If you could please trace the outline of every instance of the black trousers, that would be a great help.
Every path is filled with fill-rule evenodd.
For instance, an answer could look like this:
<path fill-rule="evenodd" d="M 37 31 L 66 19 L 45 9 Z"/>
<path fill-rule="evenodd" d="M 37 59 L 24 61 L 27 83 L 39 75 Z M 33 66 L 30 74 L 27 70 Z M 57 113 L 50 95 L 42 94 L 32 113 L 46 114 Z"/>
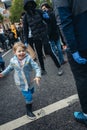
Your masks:
<path fill-rule="evenodd" d="M 58 60 L 52 51 L 49 43 L 48 44 L 48 39 L 47 41 L 46 37 L 42 37 L 44 38 L 41 40 L 40 39 L 34 40 L 33 38 L 29 38 L 29 43 L 34 50 L 34 46 L 33 46 L 35 43 L 35 48 L 37 52 L 38 58 L 41 68 L 42 69 L 44 70 L 45 69 L 44 65 L 43 54 L 42 48 L 44 47 L 45 54 L 46 54 L 50 55 L 57 68 L 61 67 L 60 66 L 60 64 Z"/>
<path fill-rule="evenodd" d="M 77 90 L 80 102 L 82 109 L 83 112 L 87 114 L 87 62 L 85 65 L 76 63 L 73 59 L 71 54 L 68 52 L 67 51 L 68 59 L 68 60 L 70 64 L 71 69 L 75 79 Z M 87 50 L 83 52 L 80 52 L 80 56 L 81 56 L 87 59 Z"/>
<path fill-rule="evenodd" d="M 29 40 L 29 43 L 34 50 L 34 44 L 35 46 L 35 47 L 37 54 L 40 65 L 41 69 L 44 70 L 45 70 L 43 57 L 42 44 L 42 40 L 38 39 L 35 40 L 32 38 L 27 39 Z"/>

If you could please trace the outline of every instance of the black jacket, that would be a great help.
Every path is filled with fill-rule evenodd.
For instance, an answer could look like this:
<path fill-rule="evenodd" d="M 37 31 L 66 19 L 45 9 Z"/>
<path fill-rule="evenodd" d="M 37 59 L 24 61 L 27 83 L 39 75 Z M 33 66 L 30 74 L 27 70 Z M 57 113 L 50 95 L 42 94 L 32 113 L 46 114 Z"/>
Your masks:
<path fill-rule="evenodd" d="M 43 12 L 42 11 L 38 9 L 33 9 L 35 10 L 28 12 L 27 10 L 26 12 L 23 20 L 23 28 L 24 32 L 25 42 L 28 42 L 29 28 L 30 27 L 31 28 L 31 32 L 33 36 L 33 39 L 42 39 L 46 31 L 46 25 L 43 21 Z M 28 4 L 29 0 L 25 0 L 24 10 L 25 9 L 26 10 L 26 5 Z"/>
<path fill-rule="evenodd" d="M 47 12 L 49 16 L 49 19 L 46 20 L 48 26 L 48 30 L 49 40 L 52 40 L 57 41 L 59 38 L 59 33 L 57 24 L 54 12 L 52 10 L 48 10 Z"/>

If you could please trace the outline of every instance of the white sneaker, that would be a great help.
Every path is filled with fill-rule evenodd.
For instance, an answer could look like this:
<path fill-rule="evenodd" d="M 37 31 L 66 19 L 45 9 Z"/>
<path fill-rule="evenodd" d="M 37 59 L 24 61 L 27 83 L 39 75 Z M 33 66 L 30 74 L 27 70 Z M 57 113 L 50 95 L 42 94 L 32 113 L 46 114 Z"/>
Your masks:
<path fill-rule="evenodd" d="M 58 74 L 60 77 L 63 73 L 63 71 L 61 67 L 59 68 L 58 69 Z"/>

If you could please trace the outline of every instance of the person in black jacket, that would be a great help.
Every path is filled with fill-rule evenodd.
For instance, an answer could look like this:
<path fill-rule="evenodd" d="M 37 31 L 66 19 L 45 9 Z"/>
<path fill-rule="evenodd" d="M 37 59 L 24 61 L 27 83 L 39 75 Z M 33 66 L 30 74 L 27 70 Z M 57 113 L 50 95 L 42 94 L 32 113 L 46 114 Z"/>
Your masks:
<path fill-rule="evenodd" d="M 63 46 L 61 44 L 59 30 L 57 24 L 57 23 L 54 12 L 51 6 L 46 2 L 45 2 L 41 4 L 41 8 L 43 11 L 48 13 L 49 17 L 50 18 L 46 20 L 47 22 L 46 21 L 48 29 L 49 43 L 54 54 L 59 60 L 60 64 L 62 65 L 66 63 L 67 61 L 64 60 L 64 58 L 61 46 Z"/>
<path fill-rule="evenodd" d="M 39 61 L 41 67 L 42 75 L 47 73 L 46 72 L 44 65 L 43 56 L 42 47 L 45 36 L 47 32 L 46 23 L 45 24 L 45 19 L 47 19 L 50 17 L 46 14 L 48 13 L 45 13 L 41 10 L 40 9 L 36 9 L 37 4 L 36 3 L 34 0 L 24 0 L 24 9 L 26 12 L 23 18 L 23 25 L 25 45 L 29 44 L 28 43 L 32 46 L 33 46 L 33 42 L 34 43 L 37 53 Z M 60 64 L 54 55 L 52 53 L 52 56 L 51 56 L 59 70 L 58 73 L 60 75 L 62 75 L 63 71 L 62 72 Z"/>

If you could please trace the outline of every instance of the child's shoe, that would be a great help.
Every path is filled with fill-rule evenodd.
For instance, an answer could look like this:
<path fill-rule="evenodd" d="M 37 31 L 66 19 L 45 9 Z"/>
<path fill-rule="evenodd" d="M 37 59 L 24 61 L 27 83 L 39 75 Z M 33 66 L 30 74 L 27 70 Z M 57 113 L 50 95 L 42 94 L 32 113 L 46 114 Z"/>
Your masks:
<path fill-rule="evenodd" d="M 77 121 L 86 125 L 87 127 L 87 117 L 83 115 L 85 114 L 82 112 L 74 112 L 74 117 Z"/>
<path fill-rule="evenodd" d="M 27 114 L 28 118 L 32 120 L 35 120 L 36 118 L 37 117 L 33 114 L 32 109 L 32 104 L 26 104 Z"/>

